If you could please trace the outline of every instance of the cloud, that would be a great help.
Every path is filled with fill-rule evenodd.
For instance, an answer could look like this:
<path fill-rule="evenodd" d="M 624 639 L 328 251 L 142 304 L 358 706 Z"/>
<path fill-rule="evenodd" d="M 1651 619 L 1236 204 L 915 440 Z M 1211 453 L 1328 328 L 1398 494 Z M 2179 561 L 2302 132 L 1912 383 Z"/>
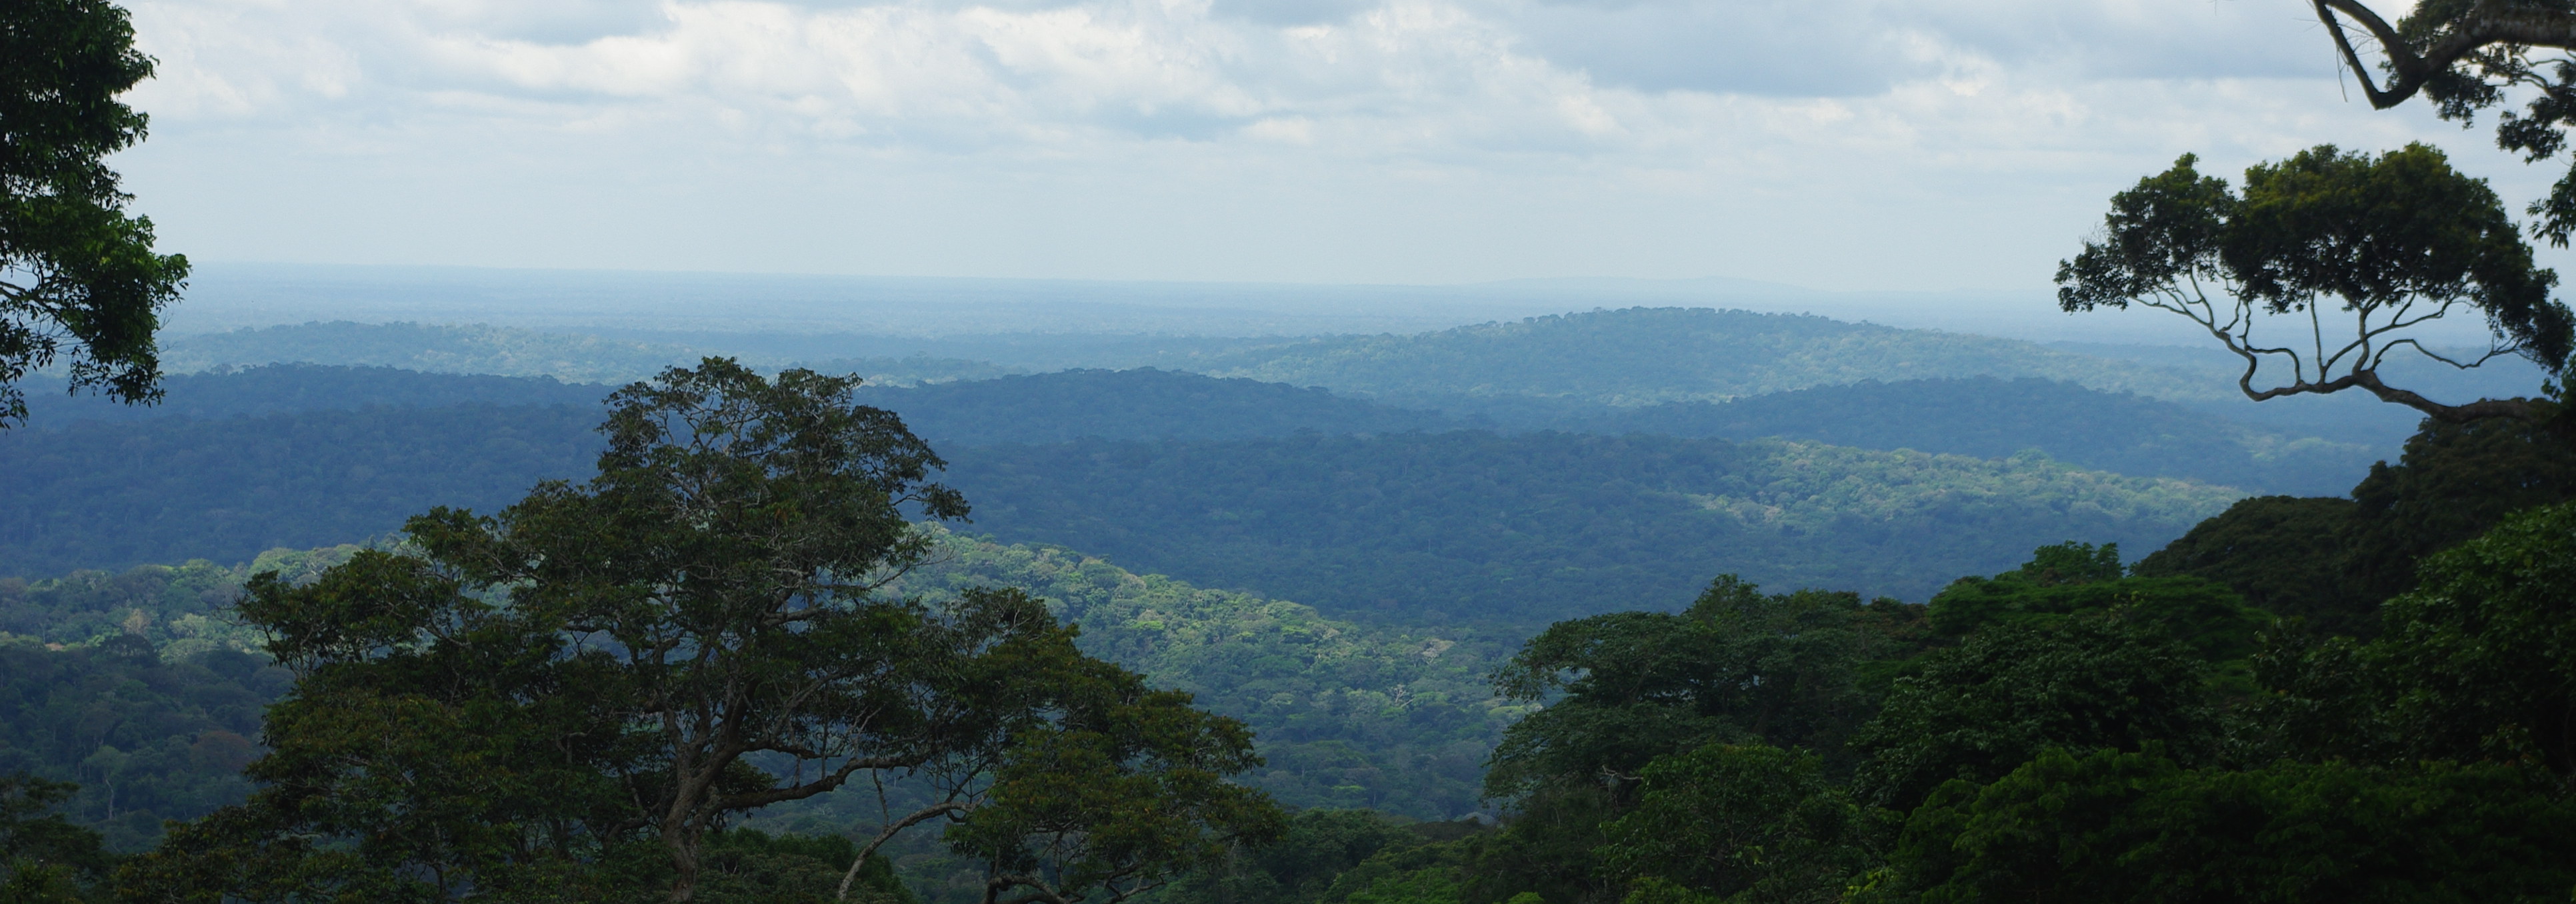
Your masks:
<path fill-rule="evenodd" d="M 2187 149 L 2232 167 L 2322 141 L 2371 148 L 2429 136 L 2518 195 L 2529 172 L 2414 110 L 2385 114 L 2337 101 L 2325 45 L 2301 3 L 2260 0 L 1191 0 L 900 0 L 896 2 L 509 0 L 135 0 L 138 35 L 162 70 L 134 99 L 155 116 L 155 137 L 125 165 L 167 238 L 234 259 L 1187 278 L 1465 280 L 1544 275 L 1743 276 L 1837 287 L 2044 285 L 2048 268 L 2114 190 Z"/>

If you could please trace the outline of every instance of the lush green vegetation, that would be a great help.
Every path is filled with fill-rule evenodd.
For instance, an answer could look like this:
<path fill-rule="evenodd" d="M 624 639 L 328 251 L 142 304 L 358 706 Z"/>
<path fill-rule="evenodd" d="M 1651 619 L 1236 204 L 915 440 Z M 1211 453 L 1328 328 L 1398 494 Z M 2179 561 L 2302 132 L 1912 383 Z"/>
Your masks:
<path fill-rule="evenodd" d="M 2576 498 L 2576 449 L 2569 448 L 2564 422 L 2487 419 L 2463 425 L 2428 421 L 2395 465 L 2380 463 L 2344 498 L 2259 497 L 2243 500 L 2137 564 L 2139 574 L 2199 576 L 2228 584 L 2253 602 L 2282 615 L 2302 617 L 2316 632 L 2372 635 L 2380 603 L 2415 586 L 2415 563 L 2425 556 L 2485 533 L 2514 511 Z"/>
<path fill-rule="evenodd" d="M 0 130 L 0 281 L 0 429 L 24 416 L 19 380 L 31 370 L 56 366 L 72 382 L 130 402 L 150 399 L 160 374 L 155 337 L 163 307 L 176 300 L 191 270 L 184 256 L 155 253 L 153 223 L 126 210 L 131 199 L 105 159 L 145 138 L 148 117 L 117 99 L 153 73 L 154 59 L 135 48 L 135 34 L 126 10 L 102 0 L 33 0 L 0 8 L 0 106 L 8 121 Z"/>
<path fill-rule="evenodd" d="M 250 790 L 239 771 L 258 754 L 261 712 L 289 688 L 293 677 L 268 665 L 266 657 L 225 647 L 206 648 L 189 655 L 164 656 L 134 635 L 117 635 L 96 643 L 53 649 L 24 638 L 0 641 L 0 774 L 31 774 L 78 785 L 78 791 L 59 803 L 61 813 L 77 824 L 101 832 L 112 849 L 139 851 L 159 838 L 163 819 L 190 819 L 240 801 Z"/>
<path fill-rule="evenodd" d="M 1460 622 L 1535 625 L 1570 614 L 1619 610 L 1684 596 L 1711 574 L 1731 572 L 1773 586 L 1853 588 L 1867 594 L 1923 599 L 1956 574 L 2006 567 L 2035 545 L 2086 535 L 2151 549 L 2226 506 L 2235 493 L 2202 485 L 2083 471 L 2034 455 L 1994 461 L 1906 452 L 1873 452 L 1805 443 L 1457 432 L 1360 437 L 1305 436 L 1217 443 L 1078 443 L 984 448 L 956 455 L 951 479 L 979 503 L 975 524 L 1005 541 L 1074 545 L 1133 569 L 1169 574 L 1202 586 L 1245 588 L 1318 606 L 1331 614 L 1423 625 Z"/>
<path fill-rule="evenodd" d="M 2555 901 L 2576 883 L 2576 807 L 2566 730 L 2576 622 L 2560 603 L 2576 571 L 2576 505 L 2517 513 L 2485 536 L 2426 559 L 2421 587 L 2388 603 L 2383 637 L 2301 642 L 2219 587 L 2193 579 L 2124 577 L 2113 556 L 2079 543 L 2044 549 L 2021 569 L 1963 583 L 1924 608 L 1813 592 L 1767 595 L 1723 578 L 1684 613 L 1621 613 L 1562 623 L 1530 641 L 1498 676 L 1509 697 L 1556 702 L 1507 730 L 1488 787 L 1511 807 L 1500 828 L 1431 836 L 1368 814 L 1303 813 L 1280 845 L 1175 894 L 1186 901 L 1237 900 L 1430 904 L 2041 901 Z"/>
<path fill-rule="evenodd" d="M 1445 820 L 1476 812 L 1484 758 L 1504 727 L 1526 711 L 1526 706 L 1498 698 L 1485 680 L 1513 637 L 1460 629 L 1422 631 L 1333 620 L 1306 605 L 1239 592 L 1203 588 L 1160 575 L 1140 575 L 1068 548 L 1002 544 L 939 530 L 939 552 L 897 586 L 936 601 L 977 586 L 1022 586 L 1083 632 L 1083 649 L 1136 669 L 1164 687 L 1191 692 L 1208 709 L 1243 720 L 1255 730 L 1268 764 L 1245 779 L 1297 807 L 1366 808 L 1414 819 Z"/>
<path fill-rule="evenodd" d="M 1560 397 L 1627 406 L 1689 400 L 1711 401 L 1825 385 L 1969 376 L 2036 377 L 2169 399 L 2217 399 L 2226 388 L 2156 367 L 2121 366 L 2020 341 L 1841 322 L 1821 317 L 1694 309 L 1632 309 L 1549 316 L 1407 336 L 1336 336 L 1213 357 L 1191 368 L 1212 374 L 1327 388 L 1403 402 L 1447 396 L 1517 396 Z"/>

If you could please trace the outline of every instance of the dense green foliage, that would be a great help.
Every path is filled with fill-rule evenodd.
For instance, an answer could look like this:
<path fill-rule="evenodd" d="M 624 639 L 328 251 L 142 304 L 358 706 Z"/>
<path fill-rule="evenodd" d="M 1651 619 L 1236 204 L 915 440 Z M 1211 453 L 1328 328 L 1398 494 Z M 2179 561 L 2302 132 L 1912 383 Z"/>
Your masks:
<path fill-rule="evenodd" d="M 118 176 L 103 159 L 143 139 L 148 117 L 116 99 L 152 73 L 153 61 L 134 47 L 134 34 L 127 12 L 106 0 L 21 0 L 0 8 L 0 131 L 0 428 L 25 416 L 18 381 L 32 369 L 60 366 L 72 382 L 129 402 L 151 399 L 159 373 L 155 340 L 160 310 L 176 299 L 190 270 L 185 257 L 155 253 L 150 219 L 127 215 Z"/>
<path fill-rule="evenodd" d="M 2203 682 L 2208 664 L 2182 645 L 2120 619 L 2081 618 L 2049 623 L 1995 625 L 1975 633 L 1959 646 L 1933 653 L 1885 697 L 1883 711 L 1854 738 L 1853 749 L 1866 760 L 1855 779 L 1859 796 L 1871 803 L 1907 812 L 1945 782 L 1962 779 L 1976 783 L 1992 781 L 2043 751 L 2054 748 L 2133 750 L 2150 743 L 2170 744 L 2202 762 L 2214 754 L 2218 731 L 2216 706 Z"/>
<path fill-rule="evenodd" d="M 0 899 L 17 904 L 67 904 L 95 895 L 115 861 L 96 834 L 73 824 L 59 811 L 76 789 L 74 785 L 44 780 L 23 772 L 0 776 Z"/>
<path fill-rule="evenodd" d="M 1955 782 L 1912 816 L 1892 865 L 1856 901 L 2182 902 L 2216 900 L 2240 902 L 2555 902 L 2576 885 L 2576 801 L 2547 778 L 2510 765 L 2431 763 L 2371 769 L 2342 762 L 2282 763 L 2247 771 L 2189 770 L 2153 753 L 2102 750 L 2080 756 L 2052 749 L 1988 786 Z"/>
<path fill-rule="evenodd" d="M 2271 747 L 2296 757 L 2341 756 L 2364 762 L 2403 763 L 2427 758 L 2522 762 L 2565 776 L 2576 775 L 2576 622 L 2567 610 L 2566 589 L 2576 577 L 2576 504 L 2563 503 L 2520 512 L 2480 538 L 2426 558 L 2422 567 L 2423 586 L 2389 600 L 2382 608 L 2383 632 L 2367 641 L 2336 637 L 2310 647 L 2268 651 L 2261 664 L 2277 695 L 2262 702 L 2262 717 L 2278 727 Z"/>
<path fill-rule="evenodd" d="M 0 642 L 0 773 L 26 772 L 49 780 L 78 783 L 80 790 L 62 803 L 65 815 L 77 824 L 103 832 L 111 848 L 141 850 L 159 837 L 162 819 L 193 818 L 242 799 L 249 789 L 238 773 L 255 755 L 261 710 L 285 691 L 291 678 L 256 655 L 220 647 L 166 660 L 139 636 L 118 635 L 103 642 L 54 650 L 25 639 Z"/>
<path fill-rule="evenodd" d="M 1365 808 L 1413 819 L 1447 819 L 1477 811 L 1485 758 L 1501 731 L 1527 708 L 1498 697 L 1485 681 L 1505 639 L 1457 629 L 1428 634 L 1325 618 L 1309 606 L 1237 592 L 1200 588 L 1160 575 L 1138 575 L 1075 551 L 1055 547 L 1011 546 L 925 526 L 935 551 L 892 589 L 935 604 L 977 586 L 1025 587 L 1061 618 L 1082 628 L 1081 649 L 1141 672 L 1160 687 L 1190 692 L 1202 706 L 1251 725 L 1267 762 L 1244 779 L 1292 806 Z M 141 566 L 121 574 L 82 572 L 36 582 L 0 578 L 0 628 L 21 642 L 66 644 L 74 651 L 131 633 L 157 646 L 163 659 L 179 661 L 216 648 L 257 649 L 259 636 L 224 613 L 254 572 L 272 571 L 294 584 L 346 559 L 357 547 L 308 551 L 272 550 L 246 566 Z M 873 818 L 873 801 L 843 795 L 809 808 L 782 810 L 774 825 L 804 825 L 803 816 L 829 815 L 837 827 Z M 283 689 L 284 671 L 273 671 L 267 695 Z M 48 772 L 68 778 L 75 756 Z"/>
<path fill-rule="evenodd" d="M 2351 633 L 2366 629 L 2368 610 L 2344 605 L 2340 588 L 2346 570 L 2339 533 L 2352 515 L 2353 503 L 2348 498 L 2265 496 L 2244 499 L 2136 563 L 2135 572 L 2143 576 L 2195 576 L 2227 585 L 2250 604 L 2285 617 L 2302 617 L 2330 633 Z"/>
<path fill-rule="evenodd" d="M 1677 308 L 1636 308 L 1550 316 L 1408 336 L 1335 336 L 1211 357 L 1189 368 L 1211 374 L 1326 388 L 1405 403 L 1446 396 L 1521 396 L 1569 398 L 1616 405 L 1640 405 L 1683 400 L 1716 400 L 1825 385 L 1967 376 L 2036 377 L 2171 399 L 2216 398 L 2213 386 L 2179 373 L 2133 366 L 2108 367 L 2098 360 L 2013 340 L 1848 323 L 1820 317 Z"/>
<path fill-rule="evenodd" d="M 1004 540 L 1074 545 L 1134 569 L 1168 574 L 1204 586 L 1248 588 L 1318 606 L 1338 616 L 1529 624 L 1687 597 L 1715 573 L 1734 573 L 1771 586 L 1853 588 L 1865 594 L 1924 599 L 1954 575 L 2008 568 L 2033 546 L 2085 535 L 2150 549 L 2227 504 L 2232 492 L 2200 485 L 2082 471 L 2034 456 L 1992 461 L 1906 452 L 1873 452 L 1801 443 L 1455 432 L 1364 437 L 1319 436 L 1209 443 L 1081 442 L 1048 446 L 995 446 L 959 453 L 949 474 L 978 503 L 977 525 Z"/>
<path fill-rule="evenodd" d="M 1785 901 L 2557 901 L 2576 881 L 2576 801 L 2565 782 L 2576 770 L 2576 621 L 2563 596 L 2576 581 L 2576 504 L 2513 514 L 2483 536 L 2423 560 L 2421 587 L 2388 601 L 2382 636 L 2303 645 L 2296 633 L 2251 637 L 2263 614 L 2194 579 L 2125 577 L 2109 550 L 2076 544 L 2044 548 L 2020 570 L 1961 582 L 1932 603 L 1926 623 L 1955 642 L 1893 665 L 1897 676 L 1846 749 L 1860 760 L 1847 785 L 1829 767 L 1832 751 L 1720 744 L 1658 755 L 1639 769 L 1568 770 L 1523 802 L 1520 818 L 1454 867 L 1451 890 L 1424 900 L 1486 904 L 1510 889 L 1545 889 L 1549 900 L 1691 904 Z M 1614 720 L 1567 720 L 1562 735 L 1615 748 L 1641 735 L 1687 737 Z M 1590 803 L 1601 827 L 1591 850 L 1544 846 L 1551 837 L 1581 836 L 1547 791 Z M 1813 667 L 1782 659 L 1780 669 L 1723 687 L 1812 686 Z M 1605 645 L 1598 670 L 1579 680 L 1610 684 L 1656 654 L 1613 656 Z M 1548 873 L 1601 877 L 1591 885 L 1546 880 Z"/>
<path fill-rule="evenodd" d="M 1926 638 L 1922 608 L 1884 599 L 1865 604 L 1854 594 L 1813 591 L 1767 595 L 1730 575 L 1717 580 L 1683 613 L 1625 612 L 1557 623 L 1532 639 L 1495 674 L 1498 688 L 1517 701 L 1554 701 L 1509 727 L 1487 777 L 1489 794 L 1508 801 L 1548 788 L 1638 774 L 1655 759 L 1712 744 L 1760 744 L 1839 752 L 1876 706 L 1866 663 L 1909 656 Z"/>
<path fill-rule="evenodd" d="M 1715 744 L 1656 760 L 1642 770 L 1638 805 L 1603 827 L 1602 866 L 1613 874 L 1641 877 L 1632 896 L 1650 900 L 1703 894 L 1725 899 L 1770 902 L 1838 902 L 1851 877 L 1871 868 L 1888 846 L 1896 826 L 1892 812 L 1861 806 L 1828 777 L 1816 753 L 1768 746 Z"/>
<path fill-rule="evenodd" d="M 2487 419 L 2463 425 L 2431 421 L 2408 443 L 2398 464 L 2378 463 L 2351 492 L 2351 499 L 2266 497 L 2244 500 L 2137 563 L 2139 575 L 2199 576 L 2230 585 L 2251 601 L 2281 615 L 2302 617 L 2318 633 L 2368 635 L 2376 630 L 2377 609 L 2383 601 L 2414 586 L 2418 560 L 2484 533 L 2513 511 L 2576 498 L 2576 454 L 2559 425 L 2515 419 Z"/>
<path fill-rule="evenodd" d="M 1242 720 L 1254 729 L 1267 764 L 1245 775 L 1248 782 L 1297 807 L 1364 808 L 1414 819 L 1448 820 L 1479 810 L 1478 783 L 1494 740 L 1528 708 L 1499 697 L 1485 682 L 1501 651 L 1498 638 L 1468 630 L 1412 630 L 1329 619 L 1307 605 L 1200 587 L 1158 575 L 1139 575 L 1063 547 L 999 544 L 936 530 L 936 553 L 895 586 L 929 600 L 949 599 L 972 586 L 1024 587 L 1066 621 L 1081 626 L 1083 649 L 1140 671 L 1161 687 L 1190 692 L 1202 707 Z"/>

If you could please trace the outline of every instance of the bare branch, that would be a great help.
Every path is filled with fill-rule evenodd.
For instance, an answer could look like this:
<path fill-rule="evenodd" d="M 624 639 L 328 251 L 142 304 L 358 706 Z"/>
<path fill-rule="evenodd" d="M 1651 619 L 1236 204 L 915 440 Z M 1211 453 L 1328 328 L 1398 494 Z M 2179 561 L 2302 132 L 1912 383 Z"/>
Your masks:
<path fill-rule="evenodd" d="M 2495 0 L 2480 0 L 2443 35 L 2420 53 L 2392 25 L 2357 0 L 2313 0 L 2316 13 L 2335 40 L 2346 64 L 2354 71 L 2374 109 L 2389 109 L 2412 97 L 2434 77 L 2461 60 L 2495 44 L 2576 49 L 2576 14 Z M 2350 18 L 2367 31 L 2387 58 L 2390 79 L 2384 87 L 2374 80 L 2351 42 L 2338 15 Z"/>

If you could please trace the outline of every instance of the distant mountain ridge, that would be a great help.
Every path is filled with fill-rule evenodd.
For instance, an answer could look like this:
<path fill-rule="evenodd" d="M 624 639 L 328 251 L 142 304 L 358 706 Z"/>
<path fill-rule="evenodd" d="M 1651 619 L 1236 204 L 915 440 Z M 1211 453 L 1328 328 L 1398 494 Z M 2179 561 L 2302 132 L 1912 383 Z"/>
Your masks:
<path fill-rule="evenodd" d="M 2037 377 L 2168 399 L 2218 399 L 2229 389 L 2183 372 L 2133 364 L 2119 365 L 2022 341 L 1843 322 L 1822 317 L 1694 308 L 1630 308 L 1546 316 L 1411 335 L 1317 337 L 1293 344 L 1217 355 L 1190 367 L 1199 372 L 1329 388 L 1405 404 L 1437 396 L 1529 396 L 1628 406 L 1680 401 L 1713 401 L 1827 385 L 1967 376 Z"/>
<path fill-rule="evenodd" d="M 1956 378 L 1818 387 L 1712 403 L 1691 401 L 1632 408 L 1536 399 L 1512 409 L 1497 400 L 1433 400 L 1451 411 L 1405 409 L 1314 388 L 1141 368 L 1126 371 L 1082 370 L 903 386 L 863 385 L 859 401 L 894 410 L 938 448 L 1080 440 L 1216 440 L 1287 436 L 1300 432 L 1370 434 L 1481 428 L 1512 432 L 1547 430 L 1613 435 L 1640 433 L 1737 440 L 1780 437 L 1877 450 L 1903 449 L 1997 459 L 2031 449 L 2082 467 L 2138 476 L 2188 478 L 2260 492 L 2340 494 L 2377 458 L 2369 447 L 2262 431 L 2174 403 L 2038 379 Z M 59 430 L 81 421 L 130 421 L 171 417 L 212 418 L 387 407 L 568 405 L 592 412 L 612 387 L 527 377 L 419 373 L 378 367 L 271 365 L 166 378 L 167 397 L 157 406 L 126 406 L 93 397 L 63 397 L 57 381 L 32 383 L 30 430 Z"/>
<path fill-rule="evenodd" d="M 704 342 L 726 338 L 720 335 L 689 335 L 691 342 L 645 341 L 621 336 L 539 331 L 479 324 L 365 323 L 334 321 L 177 336 L 164 340 L 163 370 L 176 375 L 284 364 L 397 368 L 428 373 L 553 378 L 569 383 L 621 384 L 646 379 L 668 367 L 693 365 L 706 356 L 733 356 L 760 367 L 804 363 L 781 355 L 752 353 Z M 853 355 L 834 358 L 813 366 L 860 374 L 882 384 L 899 385 L 960 379 L 981 379 L 1016 373 L 1020 369 L 984 362 L 914 355 L 898 357 Z"/>
<path fill-rule="evenodd" d="M 1410 624 L 1473 623 L 1530 624 L 1684 597 L 1716 574 L 1733 573 L 1782 589 L 1813 587 L 1921 600 L 1959 575 L 2000 571 L 2024 560 L 2035 546 L 2072 540 L 2116 542 L 2139 553 L 2157 548 L 2244 494 L 2221 486 L 2084 471 L 2034 454 L 1996 461 L 1914 452 L 1877 452 L 1797 442 L 1461 432 L 1363 437 L 1314 434 L 1232 441 L 1079 442 L 957 450 L 946 479 L 976 503 L 973 528 L 1006 541 L 1074 545 L 1133 570 L 1166 574 L 1203 586 L 1246 589 L 1305 602 L 1340 617 L 1381 618 Z"/>

